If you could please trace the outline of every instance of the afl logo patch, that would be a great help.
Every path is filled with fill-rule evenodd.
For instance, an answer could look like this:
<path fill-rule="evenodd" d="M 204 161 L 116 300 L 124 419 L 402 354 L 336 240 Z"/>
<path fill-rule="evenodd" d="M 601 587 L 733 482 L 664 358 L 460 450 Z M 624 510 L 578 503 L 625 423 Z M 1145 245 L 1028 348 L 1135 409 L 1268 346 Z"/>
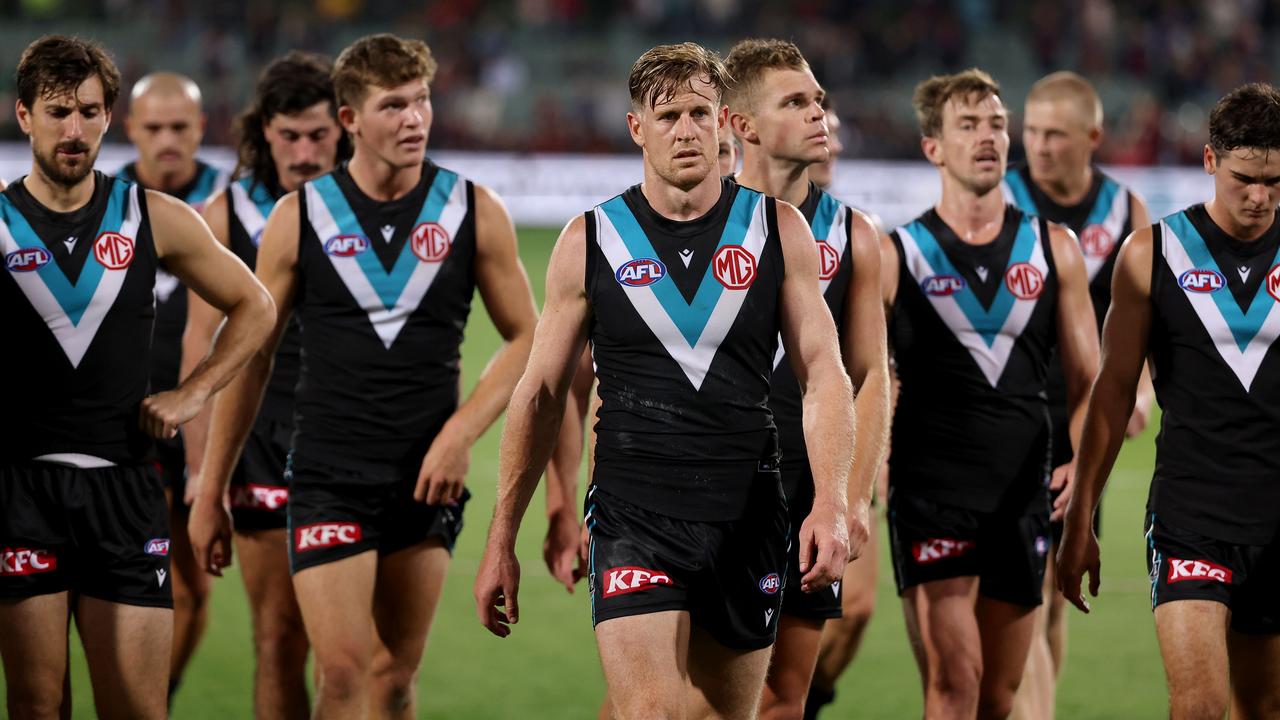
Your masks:
<path fill-rule="evenodd" d="M 759 585 L 761 591 L 767 595 L 773 595 L 778 593 L 781 588 L 781 581 L 778 573 L 771 573 L 760 580 Z"/>
<path fill-rule="evenodd" d="M 1040 296 L 1044 288 L 1044 276 L 1038 268 L 1028 263 L 1023 262 L 1014 264 L 1005 273 L 1005 283 L 1010 292 L 1022 300 L 1034 300 Z"/>
<path fill-rule="evenodd" d="M 96 260 L 105 268 L 115 270 L 127 268 L 131 263 L 134 257 L 134 241 L 116 232 L 104 232 L 95 240 L 93 249 Z"/>
<path fill-rule="evenodd" d="M 1115 240 L 1104 226 L 1097 224 L 1092 224 L 1083 229 L 1079 238 L 1080 245 L 1085 255 L 1096 258 L 1105 258 L 1109 255 L 1115 244 Z"/>
<path fill-rule="evenodd" d="M 154 538 L 147 542 L 144 549 L 147 554 L 155 556 L 166 556 L 169 554 L 170 540 L 166 538 Z"/>
<path fill-rule="evenodd" d="M 50 253 L 43 248 L 33 247 L 18 250 L 5 256 L 7 270 L 14 272 L 30 272 L 35 271 L 47 264 L 52 259 Z"/>
<path fill-rule="evenodd" d="M 438 263 L 444 260 L 451 248 L 451 240 L 449 234 L 442 226 L 435 222 L 424 222 L 416 226 L 410 235 L 410 245 L 413 252 L 421 261 L 431 263 Z"/>
<path fill-rule="evenodd" d="M 1280 301 L 1280 263 L 1271 268 L 1265 280 L 1267 291 L 1276 301 Z"/>
<path fill-rule="evenodd" d="M 340 235 L 329 239 L 324 246 L 324 250 L 328 255 L 336 257 L 352 257 L 365 251 L 368 247 L 368 241 L 363 236 L 355 235 Z"/>
<path fill-rule="evenodd" d="M 720 248 L 713 257 L 712 262 L 714 277 L 728 290 L 742 290 L 750 287 L 756 276 L 757 267 L 755 258 L 746 249 L 739 245 L 727 245 Z"/>
<path fill-rule="evenodd" d="M 953 295 L 964 289 L 966 285 L 964 279 L 958 276 L 946 274 L 928 276 L 921 283 L 921 289 L 927 295 L 934 297 L 945 297 Z"/>
<path fill-rule="evenodd" d="M 1207 269 L 1192 269 L 1183 272 L 1178 281 L 1181 288 L 1189 292 L 1206 293 L 1215 292 L 1225 286 L 1226 282 L 1224 276 L 1215 270 Z M 1268 285 L 1270 286 L 1271 275 L 1268 275 Z"/>
<path fill-rule="evenodd" d="M 834 278 L 839 268 L 840 257 L 837 251 L 831 245 L 824 241 L 817 241 L 817 245 L 820 263 L 819 268 L 819 276 L 821 280 L 830 280 Z"/>
<path fill-rule="evenodd" d="M 630 287 L 642 287 L 650 285 L 662 279 L 667 273 L 665 266 L 658 260 L 654 258 L 637 258 L 622 265 L 615 271 L 615 278 L 620 284 Z"/>

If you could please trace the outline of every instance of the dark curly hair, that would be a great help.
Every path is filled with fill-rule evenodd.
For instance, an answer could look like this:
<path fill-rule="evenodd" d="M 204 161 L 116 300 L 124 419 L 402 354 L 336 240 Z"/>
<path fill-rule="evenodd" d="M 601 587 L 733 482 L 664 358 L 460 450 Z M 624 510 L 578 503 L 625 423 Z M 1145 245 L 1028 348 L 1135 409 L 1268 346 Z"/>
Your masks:
<path fill-rule="evenodd" d="M 88 77 L 97 74 L 103 86 L 105 110 L 110 111 L 118 95 L 120 86 L 120 72 L 103 48 L 95 42 L 72 36 L 58 35 L 47 35 L 36 40 L 27 46 L 22 53 L 15 72 L 15 83 L 19 101 L 30 110 L 37 99 L 48 99 L 65 92 L 74 92 Z"/>
<path fill-rule="evenodd" d="M 1268 150 L 1280 149 L 1280 90 L 1267 83 L 1250 83 L 1237 88 L 1221 99 L 1212 109 L 1209 119 L 1209 144 L 1217 156 L 1240 148 Z"/>

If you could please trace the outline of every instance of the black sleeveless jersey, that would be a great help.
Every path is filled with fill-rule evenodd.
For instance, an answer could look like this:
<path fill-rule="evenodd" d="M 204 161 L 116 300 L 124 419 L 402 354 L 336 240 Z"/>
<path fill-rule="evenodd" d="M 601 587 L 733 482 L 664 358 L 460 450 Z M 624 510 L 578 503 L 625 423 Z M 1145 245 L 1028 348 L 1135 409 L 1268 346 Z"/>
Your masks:
<path fill-rule="evenodd" d="M 893 421 L 890 482 L 895 488 L 980 511 L 994 511 L 1015 482 L 1025 482 L 1016 472 L 1027 465 L 1031 452 L 1044 453 L 1047 466 L 1047 449 L 1037 442 L 1047 423 L 1045 388 L 1050 353 L 1056 341 L 1057 280 L 1045 222 L 1008 205 L 996 240 L 980 246 L 965 244 L 932 210 L 892 234 L 899 257 L 899 282 L 889 332 L 901 385 Z"/>
<path fill-rule="evenodd" d="M 723 178 L 720 200 L 704 217 L 684 222 L 667 219 L 652 209 L 638 185 L 586 213 L 587 252 L 585 285 L 592 311 L 589 333 L 599 386 L 595 483 L 633 504 L 688 520 L 732 519 L 742 514 L 753 478 L 761 466 L 774 467 L 778 456 L 776 433 L 768 403 L 772 361 L 778 345 L 779 294 L 784 272 L 774 200 Z"/>
<path fill-rule="evenodd" d="M 182 337 L 186 324 L 188 304 L 186 289 L 177 278 L 161 267 L 157 273 L 155 285 L 156 313 L 152 347 L 151 392 L 165 391 L 176 387 L 179 381 Z M 189 204 L 199 213 L 204 204 L 226 181 L 225 173 L 197 159 L 197 172 L 188 184 L 168 194 Z M 120 169 L 119 176 L 133 183 L 141 185 L 136 176 L 136 163 L 131 163 Z"/>
<path fill-rule="evenodd" d="M 228 225 L 230 233 L 230 249 L 251 269 L 255 268 L 260 239 L 267 217 L 283 192 L 254 181 L 251 177 L 243 177 L 230 184 L 227 189 Z M 265 392 L 259 416 L 276 422 L 291 423 L 293 415 L 293 399 L 298 377 L 300 342 L 298 321 L 296 315 L 291 318 L 275 355 L 273 371 Z"/>
<path fill-rule="evenodd" d="M 1280 356 L 1275 345 L 1280 332 L 1280 222 L 1275 222 L 1263 237 L 1248 243 L 1231 238 L 1212 221 L 1202 204 L 1163 219 L 1153 228 L 1152 319 L 1149 349 L 1156 396 L 1163 410 L 1148 509 L 1164 521 L 1225 542 L 1260 545 L 1273 542 L 1280 527 Z"/>
<path fill-rule="evenodd" d="M 124 465 L 146 460 L 152 444 L 139 427 L 139 407 L 148 385 L 148 353 L 154 316 L 153 295 L 157 258 L 148 220 L 144 192 L 137 186 L 95 171 L 93 198 L 84 207 L 69 213 L 53 212 L 37 202 L 19 180 L 0 193 L 0 250 L 7 266 L 0 281 L 0 307 L 5 308 L 9 351 L 0 354 L 0 373 L 8 379 L 4 406 L 7 429 L 0 441 L 0 461 L 10 463 L 54 453 L 81 453 Z"/>
<path fill-rule="evenodd" d="M 385 203 L 367 197 L 350 178 L 345 163 L 333 172 L 305 184 L 299 194 L 302 231 L 298 263 L 297 315 L 302 329 L 302 367 L 296 395 L 294 452 L 339 467 L 416 467 L 437 432 L 457 407 L 460 391 L 460 347 L 475 288 L 474 268 L 475 252 L 474 188 L 469 181 L 427 160 L 419 184 L 404 197 Z"/>
<path fill-rule="evenodd" d="M 848 251 L 852 229 L 852 210 L 838 201 L 811 182 L 806 199 L 798 208 L 809 223 L 819 250 L 819 280 L 824 299 L 833 316 L 838 331 L 843 334 L 846 302 L 852 271 L 851 255 Z M 774 370 L 769 404 L 777 425 L 783 464 L 807 463 L 807 453 L 802 424 L 802 400 L 798 381 L 780 343 L 774 358 Z"/>

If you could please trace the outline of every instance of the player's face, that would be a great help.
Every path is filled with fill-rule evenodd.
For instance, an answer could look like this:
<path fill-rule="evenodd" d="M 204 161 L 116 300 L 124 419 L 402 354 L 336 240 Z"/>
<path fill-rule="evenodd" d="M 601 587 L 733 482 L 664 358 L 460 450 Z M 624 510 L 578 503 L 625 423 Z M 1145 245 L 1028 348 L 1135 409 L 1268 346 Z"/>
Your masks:
<path fill-rule="evenodd" d="M 1068 100 L 1040 100 L 1026 104 L 1023 128 L 1023 141 L 1032 175 L 1036 180 L 1049 183 L 1059 182 L 1082 171 L 1089 164 L 1101 133 L 1087 121 L 1083 112 Z"/>
<path fill-rule="evenodd" d="M 338 145 L 342 131 L 333 117 L 329 101 L 322 101 L 294 115 L 276 114 L 264 125 L 263 129 L 282 189 L 288 192 L 295 190 L 304 182 L 332 169 L 335 163 Z"/>
<path fill-rule="evenodd" d="M 34 159 L 39 170 L 49 181 L 64 187 L 72 187 L 89 175 L 97 158 L 102 139 L 109 125 L 111 116 L 110 109 L 105 106 L 103 88 L 100 78 L 93 75 L 80 84 L 75 90 L 61 93 L 48 98 L 37 98 L 30 109 L 18 102 L 17 114 L 21 128 L 30 138 Z"/>
<path fill-rule="evenodd" d="M 826 94 L 809 70 L 771 69 L 764 73 L 757 91 L 754 123 L 763 151 L 772 158 L 807 164 L 823 162 L 829 158 L 828 136 L 829 132 L 824 109 L 820 106 Z"/>
<path fill-rule="evenodd" d="M 647 162 L 662 179 L 681 190 L 689 190 L 701 183 L 713 172 L 718 171 L 719 134 L 727 134 L 727 108 L 719 103 L 715 87 L 707 81 L 700 79 L 692 82 L 673 97 L 640 111 L 628 113 L 628 122 L 633 140 L 643 149 Z"/>
<path fill-rule="evenodd" d="M 424 77 L 393 88 L 370 87 L 367 95 L 356 111 L 345 107 L 340 113 L 343 123 L 357 147 L 372 153 L 392 167 L 406 168 L 422 164 L 433 116 L 429 85 Z"/>
<path fill-rule="evenodd" d="M 978 195 L 984 195 L 998 186 L 1005 172 L 1009 142 L 1007 127 L 1007 112 L 999 96 L 991 95 L 979 99 L 976 93 L 965 98 L 955 97 L 948 100 L 943 109 L 941 131 L 938 138 L 925 138 L 923 142 L 927 157 L 961 185 Z"/>
<path fill-rule="evenodd" d="M 718 172 L 721 177 L 732 174 L 736 170 L 737 160 L 737 152 L 736 147 L 727 132 L 720 134 L 718 145 Z"/>
<path fill-rule="evenodd" d="M 179 175 L 194 171 L 196 152 L 202 139 L 205 119 L 198 103 L 184 93 L 168 94 L 145 94 L 133 100 L 125 126 L 128 137 L 139 153 L 138 162 L 152 173 L 159 175 Z"/>
<path fill-rule="evenodd" d="M 1205 170 L 1215 177 L 1215 203 L 1227 211 L 1241 230 L 1262 232 L 1274 222 L 1276 208 L 1280 203 L 1280 149 L 1239 148 L 1217 155 L 1206 145 L 1204 158 Z"/>
<path fill-rule="evenodd" d="M 841 125 L 841 121 L 837 113 L 832 109 L 826 109 L 826 120 L 829 132 L 828 143 L 829 156 L 827 160 L 810 166 L 809 171 L 809 176 L 812 181 L 821 188 L 828 188 L 832 183 L 837 156 L 845 149 L 839 137 L 839 129 Z"/>

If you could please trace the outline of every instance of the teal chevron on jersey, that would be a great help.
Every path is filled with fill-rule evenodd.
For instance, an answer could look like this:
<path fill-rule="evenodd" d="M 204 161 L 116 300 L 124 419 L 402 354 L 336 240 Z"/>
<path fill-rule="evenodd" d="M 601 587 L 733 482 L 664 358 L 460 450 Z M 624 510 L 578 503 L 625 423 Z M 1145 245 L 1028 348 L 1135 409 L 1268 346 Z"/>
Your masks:
<path fill-rule="evenodd" d="M 1096 224 L 1105 224 L 1109 216 L 1111 216 L 1116 196 L 1121 190 L 1119 184 L 1107 176 L 1103 176 L 1096 200 L 1086 220 L 1086 226 Z"/>
<path fill-rule="evenodd" d="M 276 199 L 267 187 L 261 182 L 256 182 L 251 176 L 246 176 L 231 184 L 228 193 L 236 215 L 253 245 L 259 246 L 262 232 L 267 218 L 276 203 Z"/>
<path fill-rule="evenodd" d="M 1038 215 L 1039 211 L 1022 175 L 1015 170 L 1005 173 L 1004 182 L 1007 198 L 1023 212 L 1032 215 Z"/>
<path fill-rule="evenodd" d="M 819 201 L 810 226 L 812 232 L 816 241 L 824 241 L 828 239 L 834 221 L 842 205 L 828 193 L 823 192 Z"/>
<path fill-rule="evenodd" d="M 686 301 L 668 274 L 649 287 L 691 348 L 697 344 L 717 305 L 724 288 L 713 276 L 713 263 L 708 266 L 691 303 Z M 600 206 L 618 233 L 632 258 L 657 258 L 657 253 L 622 197 L 618 196 Z M 717 248 L 732 245 L 742 245 L 752 219 L 752 215 L 762 194 L 742 187 L 735 198 Z"/>

